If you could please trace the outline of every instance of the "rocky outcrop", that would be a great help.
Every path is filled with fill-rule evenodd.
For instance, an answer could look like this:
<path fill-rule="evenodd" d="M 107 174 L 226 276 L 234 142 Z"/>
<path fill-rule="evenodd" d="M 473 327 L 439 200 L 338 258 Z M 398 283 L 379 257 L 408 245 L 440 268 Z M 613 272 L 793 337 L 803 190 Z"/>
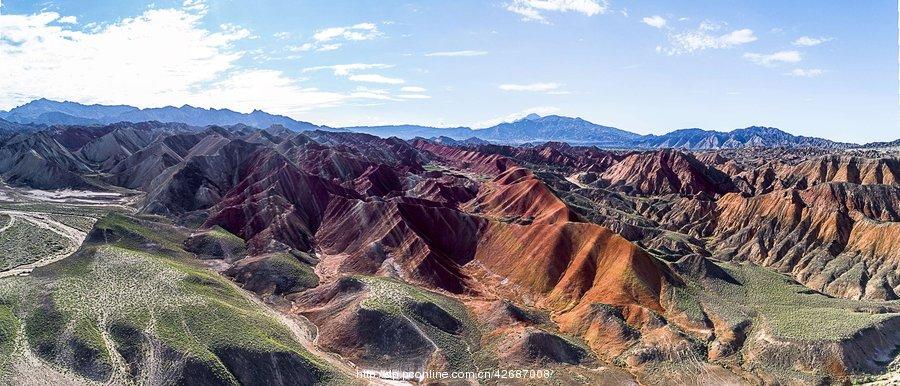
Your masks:
<path fill-rule="evenodd" d="M 895 221 L 900 220 L 895 210 L 900 204 L 900 188 L 881 185 L 864 185 L 827 183 L 805 190 L 786 189 L 754 197 L 745 198 L 735 194 L 724 196 L 718 203 L 719 215 L 714 255 L 735 260 L 748 260 L 792 274 L 811 288 L 833 295 L 857 299 L 895 299 L 900 288 L 900 278 L 897 274 L 898 262 L 896 251 L 897 229 Z"/>
<path fill-rule="evenodd" d="M 725 174 L 714 168 L 697 161 L 692 155 L 676 151 L 664 150 L 655 152 L 633 153 L 616 163 L 598 175 L 596 184 L 602 187 L 640 195 L 654 195 L 669 194 L 713 196 L 719 194 L 736 191 L 731 179 Z"/>

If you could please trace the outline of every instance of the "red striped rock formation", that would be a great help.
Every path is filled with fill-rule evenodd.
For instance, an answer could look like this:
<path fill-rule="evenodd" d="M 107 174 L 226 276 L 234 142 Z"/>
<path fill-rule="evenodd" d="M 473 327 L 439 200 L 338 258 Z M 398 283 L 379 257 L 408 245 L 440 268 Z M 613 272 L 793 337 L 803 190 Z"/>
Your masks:
<path fill-rule="evenodd" d="M 412 143 L 416 148 L 426 151 L 441 162 L 445 163 L 462 170 L 491 176 L 495 176 L 505 171 L 515 165 L 512 161 L 506 157 L 495 154 L 487 154 L 474 150 L 440 145 L 424 140 L 417 140 Z"/>
<path fill-rule="evenodd" d="M 701 194 L 711 195 L 720 194 L 736 190 L 728 176 L 721 172 L 698 161 L 692 155 L 676 151 L 663 150 L 652 152 L 633 153 L 610 167 L 597 176 L 601 186 L 642 195 L 674 194 L 691 195 Z"/>

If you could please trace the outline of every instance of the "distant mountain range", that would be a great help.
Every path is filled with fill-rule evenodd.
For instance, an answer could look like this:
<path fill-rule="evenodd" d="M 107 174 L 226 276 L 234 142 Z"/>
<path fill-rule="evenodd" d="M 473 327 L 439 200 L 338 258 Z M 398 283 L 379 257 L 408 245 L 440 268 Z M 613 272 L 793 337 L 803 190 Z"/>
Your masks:
<path fill-rule="evenodd" d="M 281 126 L 292 131 L 320 130 L 361 132 L 382 137 L 398 137 L 403 139 L 424 138 L 443 138 L 471 143 L 479 140 L 503 144 L 535 144 L 549 142 L 564 142 L 574 145 L 592 145 L 609 148 L 679 148 L 695 150 L 706 149 L 756 147 L 810 147 L 835 149 L 861 147 L 855 144 L 837 142 L 815 137 L 796 136 L 776 128 L 756 126 L 724 132 L 693 128 L 673 131 L 662 135 L 642 135 L 612 127 L 600 125 L 582 119 L 555 115 L 543 116 L 532 114 L 518 120 L 480 129 L 465 127 L 443 128 L 415 125 L 360 126 L 340 128 L 322 126 L 256 110 L 248 114 L 225 109 L 207 109 L 190 106 L 151 108 L 142 109 L 125 105 L 88 105 L 72 102 L 59 102 L 46 99 L 38 99 L 8 111 L 0 111 L 0 136 L 35 125 L 99 125 L 120 122 L 147 122 L 180 123 L 200 127 L 211 126 L 245 125 L 260 128 L 267 128 L 274 125 Z M 878 143 L 864 146 L 879 147 Z"/>
<path fill-rule="evenodd" d="M 464 140 L 473 137 L 491 142 L 509 144 L 540 143 L 552 141 L 613 147 L 625 146 L 639 139 L 641 135 L 611 127 L 598 125 L 582 119 L 553 115 L 541 117 L 534 113 L 519 120 L 481 129 L 474 129 L 465 127 L 449 128 L 440 128 L 410 125 L 384 126 L 368 126 L 346 127 L 345 130 L 365 133 L 383 137 L 388 136 L 395 136 L 406 139 L 418 137 L 429 138 L 442 136 L 458 140 Z"/>
<path fill-rule="evenodd" d="M 866 144 L 862 146 L 862 148 L 873 149 L 896 149 L 900 148 L 900 139 L 889 142 L 875 142 Z"/>
<path fill-rule="evenodd" d="M 855 144 L 837 142 L 815 137 L 796 136 L 776 128 L 756 126 L 725 132 L 697 129 L 688 129 L 678 130 L 662 135 L 641 135 L 613 127 L 598 125 L 582 119 L 553 115 L 541 117 L 534 113 L 517 121 L 504 123 L 484 129 L 473 129 L 464 127 L 452 128 L 438 128 L 412 125 L 347 127 L 346 130 L 366 133 L 379 136 L 396 136 L 406 139 L 417 137 L 428 138 L 446 137 L 458 141 L 475 138 L 501 144 L 538 144 L 548 142 L 564 142 L 574 145 L 593 145 L 609 148 L 680 148 L 696 150 L 703 149 L 756 147 L 810 147 L 834 149 L 856 147 Z"/>
<path fill-rule="evenodd" d="M 678 130 L 662 135 L 645 135 L 635 142 L 636 147 L 661 148 L 712 149 L 719 148 L 766 147 L 804 147 L 827 148 L 846 148 L 856 146 L 855 144 L 837 142 L 815 137 L 796 136 L 775 128 L 754 126 L 746 128 L 734 130 L 730 132 L 724 132 L 705 130 L 695 128 Z"/>
<path fill-rule="evenodd" d="M 185 105 L 180 107 L 166 106 L 168 107 L 140 109 L 136 107 L 124 105 L 86 105 L 73 102 L 60 102 L 41 98 L 6 112 L 0 111 L 0 118 L 10 122 L 23 124 L 74 125 L 106 124 L 120 122 L 139 122 L 156 121 L 166 123 L 183 123 L 194 126 L 223 125 L 242 124 L 255 127 L 264 128 L 274 125 L 281 125 L 294 131 L 319 130 L 319 126 L 306 122 L 298 121 L 285 116 L 271 114 L 258 110 L 245 114 L 226 109 L 206 109 Z"/>

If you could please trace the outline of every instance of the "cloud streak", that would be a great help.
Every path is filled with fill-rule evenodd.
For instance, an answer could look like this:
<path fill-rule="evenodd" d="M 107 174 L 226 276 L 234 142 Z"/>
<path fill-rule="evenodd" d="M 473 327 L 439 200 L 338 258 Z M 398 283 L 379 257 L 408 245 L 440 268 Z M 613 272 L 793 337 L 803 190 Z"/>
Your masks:
<path fill-rule="evenodd" d="M 799 51 L 779 51 L 771 54 L 747 53 L 743 54 L 743 58 L 749 60 L 754 63 L 762 66 L 771 67 L 784 63 L 796 63 L 801 61 L 803 59 Z"/>
<path fill-rule="evenodd" d="M 610 7 L 606 0 L 513 0 L 511 3 L 507 4 L 506 9 L 521 16 L 522 20 L 527 21 L 536 21 L 548 23 L 544 15 L 545 12 L 574 12 L 589 16 L 606 13 Z"/>
<path fill-rule="evenodd" d="M 443 51 L 427 53 L 423 56 L 430 57 L 464 57 L 481 56 L 489 54 L 487 51 L 469 50 L 461 50 L 459 51 Z"/>
<path fill-rule="evenodd" d="M 370 40 L 383 36 L 383 34 L 374 23 L 365 22 L 367 23 L 359 23 L 351 26 L 337 27 L 331 27 L 319 30 L 315 32 L 311 41 L 299 45 L 287 47 L 292 52 L 318 51 L 332 51 L 341 48 L 345 42 L 352 42 Z"/>
<path fill-rule="evenodd" d="M 402 79 L 389 77 L 377 74 L 360 74 L 356 75 L 351 75 L 347 78 L 352 81 L 359 82 L 375 83 L 384 84 L 402 84 L 406 82 Z"/>
<path fill-rule="evenodd" d="M 323 70 L 332 70 L 335 76 L 347 76 L 354 71 L 376 69 L 385 69 L 394 67 L 393 65 L 378 63 L 352 63 L 350 64 L 342 64 L 321 66 L 309 67 L 303 69 L 302 72 L 306 73 Z"/>
<path fill-rule="evenodd" d="M 827 37 L 815 37 L 803 36 L 798 38 L 792 42 L 793 45 L 801 47 L 807 47 L 819 45 L 833 40 L 833 38 Z"/>
<path fill-rule="evenodd" d="M 507 91 L 517 91 L 540 92 L 545 92 L 555 90 L 562 86 L 558 83 L 549 82 L 545 83 L 517 84 L 503 84 L 498 87 L 500 90 Z"/>
<path fill-rule="evenodd" d="M 722 28 L 725 24 L 705 21 L 699 25 L 697 29 L 685 31 L 668 35 L 669 47 L 658 46 L 657 51 L 665 53 L 669 55 L 678 55 L 695 53 L 701 51 L 713 49 L 727 49 L 756 41 L 758 39 L 751 29 L 739 29 L 723 34 L 715 34 L 714 32 Z"/>
<path fill-rule="evenodd" d="M 666 19 L 658 15 L 653 16 L 641 18 L 643 23 L 656 28 L 661 28 L 665 27 L 667 23 Z"/>
<path fill-rule="evenodd" d="M 795 68 L 788 74 L 795 77 L 815 78 L 825 74 L 825 70 L 815 68 L 809 69 Z"/>

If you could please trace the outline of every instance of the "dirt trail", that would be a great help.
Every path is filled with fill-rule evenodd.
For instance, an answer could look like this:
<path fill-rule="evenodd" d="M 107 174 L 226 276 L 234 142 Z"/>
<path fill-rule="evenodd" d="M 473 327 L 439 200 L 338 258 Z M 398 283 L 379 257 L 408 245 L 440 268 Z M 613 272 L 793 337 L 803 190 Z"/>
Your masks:
<path fill-rule="evenodd" d="M 575 173 L 575 174 L 568 176 L 565 177 L 566 180 L 571 183 L 579 187 L 580 188 L 591 188 L 587 185 L 582 183 L 578 180 L 582 173 Z"/>
<path fill-rule="evenodd" d="M 302 346 L 316 357 L 325 361 L 345 374 L 353 379 L 356 375 L 357 369 L 351 365 L 346 363 L 336 354 L 324 351 L 319 348 L 316 343 L 318 332 L 315 325 L 301 316 L 297 316 L 287 315 L 277 310 L 257 297 L 255 293 L 246 290 L 232 283 L 235 287 L 245 298 L 263 309 L 274 318 L 287 327 Z M 368 379 L 362 382 L 372 385 L 383 385 L 387 386 L 408 385 L 410 383 L 373 379 Z M 315 330 L 310 330 L 308 326 L 312 326 Z"/>

